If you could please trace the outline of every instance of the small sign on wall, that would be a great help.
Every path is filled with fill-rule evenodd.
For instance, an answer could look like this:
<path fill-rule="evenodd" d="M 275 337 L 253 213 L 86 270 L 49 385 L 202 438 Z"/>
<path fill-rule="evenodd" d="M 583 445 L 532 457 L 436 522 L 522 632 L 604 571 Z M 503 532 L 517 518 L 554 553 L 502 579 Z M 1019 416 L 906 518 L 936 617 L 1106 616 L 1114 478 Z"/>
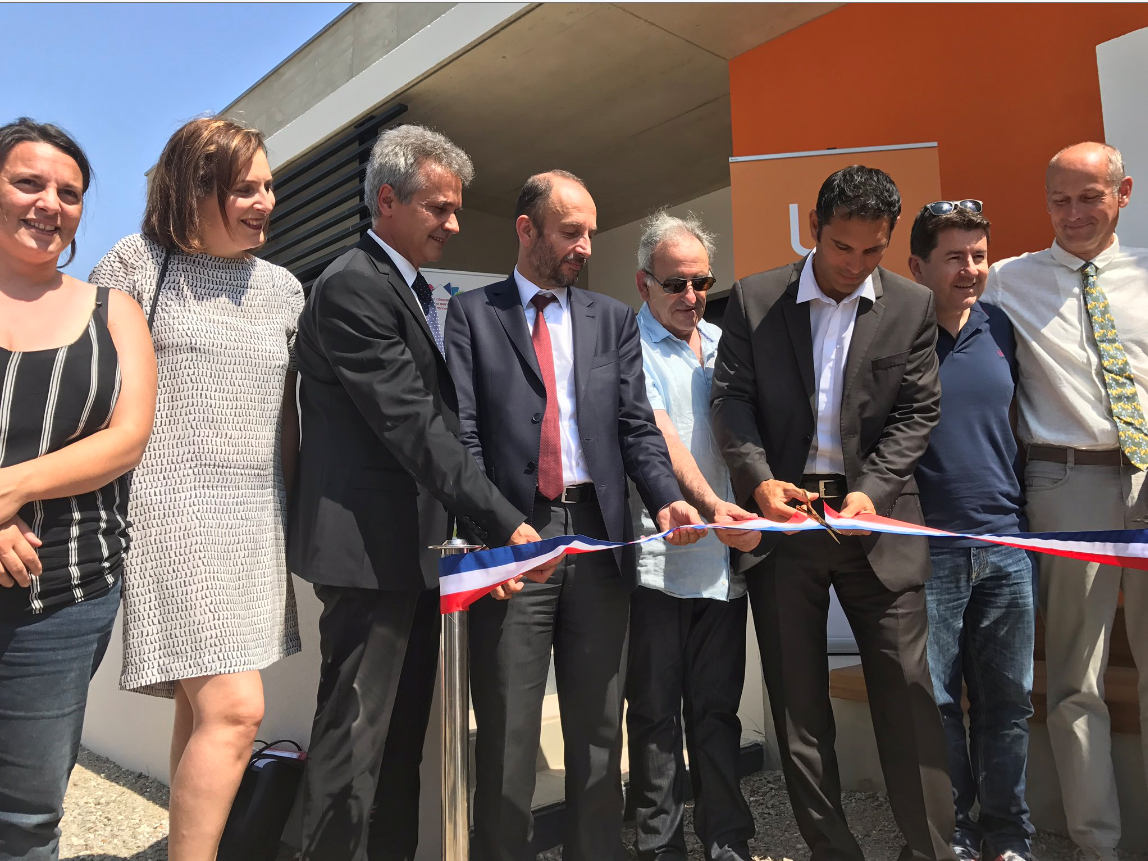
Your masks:
<path fill-rule="evenodd" d="M 425 268 L 420 271 L 432 288 L 432 294 L 441 319 L 445 320 L 447 308 L 450 298 L 455 294 L 480 288 L 506 279 L 506 275 Z"/>
<path fill-rule="evenodd" d="M 826 178 L 839 169 L 855 164 L 878 168 L 889 174 L 897 185 L 902 199 L 902 213 L 881 266 L 910 278 L 907 262 L 909 254 L 909 233 L 916 214 L 924 204 L 941 199 L 937 143 L 920 143 L 894 146 L 879 146 L 740 157 L 730 158 L 734 264 L 737 279 L 790 263 L 806 255 L 816 244 L 809 227 L 809 212 L 815 208 L 818 191 Z"/>

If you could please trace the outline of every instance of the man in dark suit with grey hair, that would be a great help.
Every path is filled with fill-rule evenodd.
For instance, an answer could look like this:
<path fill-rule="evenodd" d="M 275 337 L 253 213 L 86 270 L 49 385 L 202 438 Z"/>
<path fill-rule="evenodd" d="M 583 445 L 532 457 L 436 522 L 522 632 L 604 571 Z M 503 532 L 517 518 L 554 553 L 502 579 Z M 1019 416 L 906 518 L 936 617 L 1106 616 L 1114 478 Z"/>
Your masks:
<path fill-rule="evenodd" d="M 883 171 L 854 165 L 831 175 L 823 184 L 809 222 L 818 244 L 805 260 L 740 280 L 733 288 L 725 316 L 712 393 L 713 430 L 731 473 L 735 501 L 783 523 L 796 513 L 795 504 L 816 499 L 849 516 L 872 514 L 923 524 L 913 472 L 940 414 L 935 312 L 931 291 L 878 267 L 900 212 L 900 194 Z M 842 811 L 829 690 L 826 627 L 832 585 L 850 622 L 861 656 L 881 763 L 894 816 L 906 841 L 900 858 L 954 861 L 949 845 L 954 819 L 946 746 L 926 660 L 927 620 L 923 585 L 931 572 L 926 538 L 862 533 L 842 536 L 839 544 L 825 531 L 765 536 L 756 550 L 739 556 L 738 567 L 745 572 L 786 781 L 797 822 L 815 861 L 864 861 Z"/>
<path fill-rule="evenodd" d="M 418 839 L 419 769 L 433 695 L 439 649 L 438 554 L 428 548 L 448 538 L 448 511 L 484 544 L 498 545 L 538 540 L 538 534 L 485 476 L 458 438 L 457 396 L 443 356 L 441 328 L 430 287 L 418 268 L 439 259 L 446 242 L 457 232 L 462 189 L 474 174 L 469 156 L 440 133 L 409 124 L 385 131 L 372 149 L 364 187 L 373 228 L 327 268 L 313 286 L 301 317 L 297 339 L 303 433 L 288 545 L 289 568 L 313 585 L 323 608 L 319 624 L 322 666 L 303 792 L 303 858 L 312 861 L 412 861 Z M 553 565 L 528 576 L 548 577 Z"/>

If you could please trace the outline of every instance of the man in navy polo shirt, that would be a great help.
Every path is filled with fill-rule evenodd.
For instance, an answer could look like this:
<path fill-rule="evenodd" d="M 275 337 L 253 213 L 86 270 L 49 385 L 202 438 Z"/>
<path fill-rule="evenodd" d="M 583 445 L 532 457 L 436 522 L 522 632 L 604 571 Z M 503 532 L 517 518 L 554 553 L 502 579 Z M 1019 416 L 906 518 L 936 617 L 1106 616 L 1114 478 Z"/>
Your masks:
<path fill-rule="evenodd" d="M 1024 795 L 1033 666 L 1034 626 L 1033 566 L 1026 551 L 964 539 L 932 539 L 930 551 L 934 574 L 925 586 L 929 625 L 928 656 L 934 691 L 948 741 L 956 820 L 951 846 L 962 861 L 985 858 L 1012 861 L 1029 858 L 1032 828 Z M 978 302 L 987 282 L 990 223 L 981 213 L 980 201 L 937 201 L 921 209 L 912 227 L 910 267 L 916 280 L 934 292 L 938 330 L 937 350 L 942 391 L 941 417 L 915 473 L 928 526 L 968 534 L 1013 533 L 1026 529 L 1018 449 L 1010 418 L 1016 383 L 1015 337 L 1010 322 L 998 308 Z M 970 731 L 967 743 L 962 708 L 962 680 L 966 684 L 970 708 Z M 979 798 L 981 815 L 974 821 L 971 809 Z"/>

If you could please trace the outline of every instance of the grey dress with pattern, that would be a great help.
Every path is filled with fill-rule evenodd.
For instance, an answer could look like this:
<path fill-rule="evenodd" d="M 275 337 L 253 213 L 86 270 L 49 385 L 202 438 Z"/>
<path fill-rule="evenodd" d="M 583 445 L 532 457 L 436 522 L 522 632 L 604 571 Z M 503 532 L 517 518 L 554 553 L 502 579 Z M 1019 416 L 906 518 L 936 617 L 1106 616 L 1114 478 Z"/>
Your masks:
<path fill-rule="evenodd" d="M 124 567 L 122 688 L 160 696 L 173 697 L 175 680 L 260 669 L 300 650 L 296 605 L 285 558 L 286 498 L 280 460 L 281 407 L 286 372 L 294 367 L 294 339 L 304 296 L 300 284 L 287 270 L 259 259 L 233 260 L 204 255 L 174 254 L 161 290 L 152 333 L 159 367 L 155 427 L 142 461 L 133 473 L 129 511 L 134 541 Z M 163 248 L 139 234 L 123 238 L 95 267 L 89 280 L 127 292 L 148 311 L 164 254 Z"/>

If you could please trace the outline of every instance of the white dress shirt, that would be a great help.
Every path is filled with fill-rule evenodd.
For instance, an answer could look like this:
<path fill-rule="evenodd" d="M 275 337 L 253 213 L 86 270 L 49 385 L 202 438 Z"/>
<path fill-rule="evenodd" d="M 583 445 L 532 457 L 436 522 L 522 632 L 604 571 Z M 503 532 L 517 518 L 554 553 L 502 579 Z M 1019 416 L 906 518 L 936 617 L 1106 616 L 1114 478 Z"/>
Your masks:
<path fill-rule="evenodd" d="M 1094 450 L 1116 449 L 1119 442 L 1104 383 L 1099 355 L 1082 294 L 1082 261 L 1055 243 L 1048 249 L 997 262 L 991 268 L 982 301 L 1001 307 L 1012 323 L 1017 335 L 1019 435 L 1024 443 Z M 1113 244 L 1093 259 L 1098 271 L 1097 284 L 1105 292 L 1131 369 L 1142 408 L 1148 407 L 1148 249 L 1122 248 L 1114 237 Z"/>
<path fill-rule="evenodd" d="M 516 267 L 513 273 L 525 314 L 528 330 L 532 333 L 538 310 L 530 302 L 537 293 L 546 292 L 558 300 L 546 306 L 544 316 L 550 336 L 558 401 L 563 480 L 565 486 L 592 482 L 581 444 L 576 409 L 577 399 L 575 378 L 572 321 L 569 311 L 569 288 L 542 290 L 523 276 Z"/>
<path fill-rule="evenodd" d="M 375 233 L 372 228 L 366 233 L 379 244 L 391 259 L 410 288 L 420 309 L 422 305 L 417 293 L 413 287 L 418 274 L 418 270 L 409 261 L 390 246 Z M 424 318 L 426 313 L 424 309 Z"/>
<path fill-rule="evenodd" d="M 846 364 L 860 298 L 876 302 L 872 276 L 868 277 L 861 286 L 840 303 L 834 301 L 823 292 L 817 283 L 813 265 L 814 251 L 808 257 L 800 275 L 797 303 L 809 303 L 816 391 L 816 432 L 805 466 L 805 474 L 845 474 L 840 434 L 840 412 Z"/>

